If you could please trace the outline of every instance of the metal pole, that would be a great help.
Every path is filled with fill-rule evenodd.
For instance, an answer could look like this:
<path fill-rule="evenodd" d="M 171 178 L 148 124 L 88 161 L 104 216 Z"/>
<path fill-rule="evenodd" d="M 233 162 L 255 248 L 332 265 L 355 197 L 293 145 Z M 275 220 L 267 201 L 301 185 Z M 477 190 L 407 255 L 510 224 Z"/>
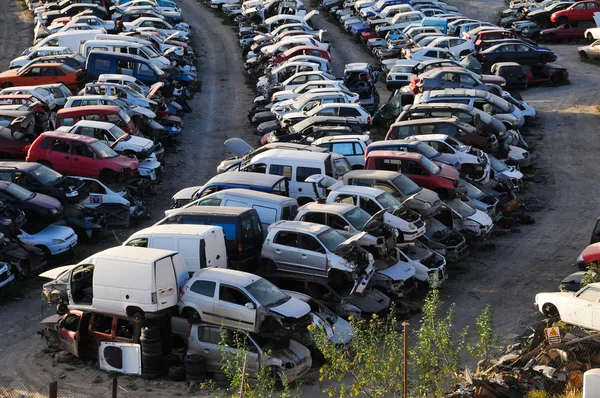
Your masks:
<path fill-rule="evenodd" d="M 117 398 L 117 391 L 118 381 L 116 375 L 114 378 L 113 376 L 112 391 L 112 398 Z"/>
<path fill-rule="evenodd" d="M 403 326 L 404 332 L 403 330 L 404 338 L 404 367 L 403 371 L 404 375 L 404 398 L 408 398 L 408 328 L 408 324 L 407 322 L 403 322 Z"/>
<path fill-rule="evenodd" d="M 240 398 L 243 397 L 244 393 L 244 387 L 245 379 L 247 364 L 247 354 L 248 356 L 247 352 L 244 357 L 241 379 L 239 395 Z"/>
<path fill-rule="evenodd" d="M 49 388 L 49 398 L 57 398 L 57 396 L 58 386 L 57 381 L 54 381 L 50 383 Z"/>

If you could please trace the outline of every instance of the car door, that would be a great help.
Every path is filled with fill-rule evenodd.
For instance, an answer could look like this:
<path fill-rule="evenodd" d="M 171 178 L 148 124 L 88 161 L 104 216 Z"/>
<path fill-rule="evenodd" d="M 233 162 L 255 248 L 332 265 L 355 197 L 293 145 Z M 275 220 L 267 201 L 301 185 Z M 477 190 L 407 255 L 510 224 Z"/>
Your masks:
<path fill-rule="evenodd" d="M 519 55 L 521 62 L 534 63 L 538 61 L 539 60 L 539 56 L 540 54 L 536 51 L 525 45 L 520 44 L 516 44 L 515 46 Z"/>
<path fill-rule="evenodd" d="M 72 156 L 70 152 L 70 142 L 62 139 L 50 139 L 48 151 L 46 153 L 46 161 L 50 162 L 53 169 L 62 174 L 71 174 Z"/>
<path fill-rule="evenodd" d="M 216 282 L 207 280 L 197 280 L 189 286 L 189 288 L 185 289 L 181 295 L 180 301 L 195 305 L 201 319 L 206 322 L 215 323 L 220 323 L 219 317 L 215 316 L 214 308 L 214 304 L 216 292 Z"/>
<path fill-rule="evenodd" d="M 67 173 L 65 174 L 75 174 L 87 177 L 97 177 L 99 174 L 102 167 L 102 162 L 97 155 L 87 144 L 80 142 L 73 142 L 71 146 L 72 168 L 77 172 Z"/>
<path fill-rule="evenodd" d="M 600 297 L 600 287 L 589 285 L 578 292 L 562 306 L 559 309 L 560 315 L 562 320 L 568 323 L 572 323 L 587 328 L 593 328 L 596 323 L 600 323 L 600 307 L 598 301 Z M 596 316 L 596 322 L 594 322 L 594 313 Z"/>
<path fill-rule="evenodd" d="M 409 160 L 403 160 L 401 167 L 401 173 L 404 174 L 412 180 L 418 185 L 425 188 L 434 189 L 431 185 L 431 180 L 429 177 L 429 173 L 422 165 L 415 161 Z"/>
<path fill-rule="evenodd" d="M 298 253 L 301 266 L 303 272 L 318 276 L 327 277 L 327 258 L 326 251 L 322 244 L 314 237 L 308 234 L 300 233 L 298 235 L 299 244 Z"/>
<path fill-rule="evenodd" d="M 40 73 L 42 68 L 38 67 L 33 67 L 35 68 L 31 68 L 24 72 L 21 76 L 23 80 L 24 80 L 23 85 L 33 85 L 42 84 L 40 78 L 41 80 Z"/>
<path fill-rule="evenodd" d="M 80 327 L 82 326 L 82 318 L 80 314 L 74 313 L 64 315 L 58 326 L 59 344 L 62 349 L 79 358 L 80 351 L 79 348 L 81 337 Z"/>
<path fill-rule="evenodd" d="M 217 326 L 199 326 L 197 329 L 197 335 L 193 337 L 197 342 L 197 346 L 194 344 L 189 344 L 188 350 L 192 353 L 201 355 L 205 358 L 207 371 L 213 373 L 222 373 L 222 354 L 219 346 L 223 339 L 222 329 Z M 229 333 L 228 329 L 223 329 L 223 333 Z"/>
<path fill-rule="evenodd" d="M 239 288 L 225 282 L 220 282 L 218 287 L 219 293 L 218 298 L 215 302 L 214 307 L 214 311 L 219 319 L 219 323 L 229 327 L 252 331 L 256 331 L 256 303 L 243 291 Z"/>
<path fill-rule="evenodd" d="M 299 262 L 298 257 L 298 238 L 297 233 L 288 231 L 280 231 L 275 236 L 271 245 L 273 249 L 271 252 L 271 260 L 275 263 L 278 270 L 293 272 L 298 272 L 298 266 Z"/>

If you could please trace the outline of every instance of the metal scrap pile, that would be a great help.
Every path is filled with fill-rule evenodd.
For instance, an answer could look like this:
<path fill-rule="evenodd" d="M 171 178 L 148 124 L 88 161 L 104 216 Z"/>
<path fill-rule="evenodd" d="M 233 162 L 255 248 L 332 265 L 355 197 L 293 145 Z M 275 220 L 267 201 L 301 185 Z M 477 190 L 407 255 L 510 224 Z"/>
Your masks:
<path fill-rule="evenodd" d="M 449 397 L 505 398 L 521 397 L 533 390 L 542 390 L 551 395 L 561 394 L 570 390 L 582 390 L 585 371 L 600 367 L 600 334 L 575 327 L 568 326 L 563 330 L 564 324 L 550 321 L 539 322 L 532 334 L 523 337 L 523 342 L 510 346 L 506 354 L 495 360 L 478 362 L 476 374 L 472 375 L 467 370 L 462 384 Z"/>

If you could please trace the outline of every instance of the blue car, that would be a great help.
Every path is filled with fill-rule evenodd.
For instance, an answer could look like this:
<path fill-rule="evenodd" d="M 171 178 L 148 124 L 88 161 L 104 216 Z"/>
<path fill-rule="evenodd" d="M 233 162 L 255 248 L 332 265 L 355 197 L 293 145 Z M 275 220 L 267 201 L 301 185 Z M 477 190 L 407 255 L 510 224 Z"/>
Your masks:
<path fill-rule="evenodd" d="M 363 8 L 360 12 L 360 16 L 364 18 L 374 15 L 378 14 L 385 8 L 389 6 L 400 4 L 410 4 L 410 1 L 406 0 L 379 0 L 373 6 Z"/>
<path fill-rule="evenodd" d="M 371 27 L 363 22 L 361 23 L 355 24 L 351 26 L 350 32 L 354 35 L 359 35 L 364 32 L 369 32 L 371 29 Z"/>

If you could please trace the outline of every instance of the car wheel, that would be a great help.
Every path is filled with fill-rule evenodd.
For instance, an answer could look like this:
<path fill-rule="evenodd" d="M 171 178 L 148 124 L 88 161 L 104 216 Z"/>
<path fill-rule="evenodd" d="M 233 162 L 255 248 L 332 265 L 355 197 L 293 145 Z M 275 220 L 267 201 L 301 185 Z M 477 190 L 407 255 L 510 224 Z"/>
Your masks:
<path fill-rule="evenodd" d="M 45 259 L 49 259 L 51 256 L 52 255 L 49 249 L 46 246 L 40 245 L 35 246 L 42 251 Z"/>
<path fill-rule="evenodd" d="M 185 311 L 185 317 L 188 321 L 189 324 L 197 324 L 201 323 L 201 318 L 199 313 L 194 309 L 187 309 L 187 311 Z"/>
<path fill-rule="evenodd" d="M 53 167 L 51 163 L 45 160 L 41 160 L 39 161 L 38 162 L 38 163 L 43 165 L 51 169 L 53 169 Z"/>
<path fill-rule="evenodd" d="M 552 84 L 556 86 L 556 85 L 560 85 L 564 83 L 565 79 L 564 75 L 562 71 L 556 71 L 556 72 L 552 74 L 551 79 Z"/>
<path fill-rule="evenodd" d="M 588 33 L 587 36 L 587 40 L 591 42 L 595 41 L 594 40 L 594 38 L 592 34 L 590 33 Z"/>
<path fill-rule="evenodd" d="M 563 16 L 558 18 L 558 25 L 560 25 L 568 23 L 568 18 L 565 16 Z"/>
<path fill-rule="evenodd" d="M 587 62 L 589 58 L 586 52 L 584 51 L 580 51 L 579 53 L 580 59 L 581 61 L 586 62 Z"/>
<path fill-rule="evenodd" d="M 116 181 L 117 177 L 118 177 L 116 172 L 112 170 L 108 169 L 105 169 L 101 171 L 99 175 L 99 179 L 103 182 L 108 184 L 113 182 Z"/>
<path fill-rule="evenodd" d="M 553 304 L 547 303 L 543 305 L 542 310 L 543 314 L 548 317 L 552 317 L 560 315 L 557 309 Z"/>
<path fill-rule="evenodd" d="M 462 57 L 463 57 L 471 53 L 469 50 L 464 50 L 460 52 L 459 56 Z"/>

